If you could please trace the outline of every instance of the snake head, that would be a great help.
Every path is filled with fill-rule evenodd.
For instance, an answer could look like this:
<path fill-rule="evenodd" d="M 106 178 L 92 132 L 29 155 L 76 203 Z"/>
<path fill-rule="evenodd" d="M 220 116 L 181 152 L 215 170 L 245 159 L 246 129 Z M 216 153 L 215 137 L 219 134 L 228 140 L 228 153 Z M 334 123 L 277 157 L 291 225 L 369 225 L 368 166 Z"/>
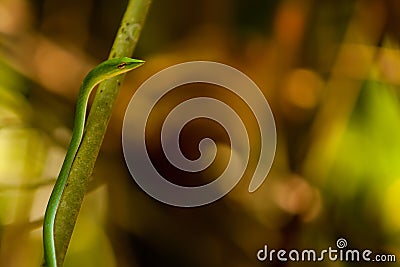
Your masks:
<path fill-rule="evenodd" d="M 126 57 L 121 57 L 123 58 L 116 58 L 116 61 L 119 62 L 117 66 L 118 69 L 125 72 L 125 71 L 129 71 L 140 66 L 145 63 L 145 61 Z M 111 60 L 113 60 L 112 58 Z"/>
<path fill-rule="evenodd" d="M 98 80 L 102 80 L 110 78 L 121 74 L 132 70 L 144 64 L 143 60 L 134 59 L 126 57 L 122 57 L 120 58 L 115 58 L 107 60 L 101 63 L 92 70 L 90 75 L 88 76 L 96 76 Z"/>

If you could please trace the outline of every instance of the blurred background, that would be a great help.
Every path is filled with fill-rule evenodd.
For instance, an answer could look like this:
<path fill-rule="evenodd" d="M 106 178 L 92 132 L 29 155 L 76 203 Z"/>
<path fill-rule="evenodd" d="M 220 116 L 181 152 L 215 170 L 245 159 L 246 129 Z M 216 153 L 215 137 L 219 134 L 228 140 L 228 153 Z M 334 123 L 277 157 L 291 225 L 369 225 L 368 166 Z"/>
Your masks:
<path fill-rule="evenodd" d="M 400 259 L 400 50 L 400 2 L 395 0 L 367 0 L 363 1 L 333 0 L 248 0 L 154 1 L 133 57 L 146 60 L 146 64 L 128 75 L 120 92 L 93 176 L 89 192 L 85 197 L 64 266 L 211 266 L 251 267 L 257 266 L 364 266 L 364 263 L 333 261 L 306 263 L 257 261 L 256 252 L 267 244 L 269 249 L 321 249 L 336 248 L 337 238 L 346 238 L 349 249 L 371 249 L 375 254 L 393 254 Z M 71 134 L 75 105 L 80 83 L 89 70 L 107 57 L 127 1 L 85 0 L 0 0 L 0 266 L 40 266 L 42 259 L 42 220 L 48 198 L 64 158 Z M 278 140 L 275 160 L 267 180 L 255 193 L 248 193 L 252 164 L 236 188 L 219 201 L 203 207 L 186 209 L 173 207 L 160 203 L 144 193 L 131 178 L 124 161 L 121 142 L 121 130 L 125 110 L 136 88 L 149 77 L 165 67 L 190 60 L 209 60 L 228 64 L 247 74 L 262 90 L 275 116 Z M 209 94 L 229 100 L 223 90 L 214 90 L 204 85 L 200 88 Z M 149 143 L 158 143 L 157 131 L 149 129 Z M 193 145 L 190 138 L 196 130 L 187 130 L 187 146 Z M 216 138 L 227 139 L 215 124 Z M 395 263 L 376 263 L 370 266 L 395 266 Z M 251 140 L 253 147 L 258 145 L 257 140 Z M 171 103 L 181 96 L 178 92 Z"/>

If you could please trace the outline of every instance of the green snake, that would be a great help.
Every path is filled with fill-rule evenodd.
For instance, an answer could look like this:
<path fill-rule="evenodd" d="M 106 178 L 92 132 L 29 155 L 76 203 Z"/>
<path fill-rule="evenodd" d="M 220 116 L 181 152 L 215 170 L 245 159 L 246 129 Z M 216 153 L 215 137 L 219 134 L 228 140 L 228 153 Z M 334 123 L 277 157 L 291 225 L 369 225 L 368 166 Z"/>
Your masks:
<path fill-rule="evenodd" d="M 104 61 L 89 72 L 83 81 L 79 92 L 76 109 L 73 131 L 69 147 L 60 172 L 49 200 L 45 214 L 43 228 L 44 259 L 46 267 L 58 267 L 61 265 L 57 261 L 54 234 L 55 220 L 61 197 L 62 196 L 71 167 L 83 137 L 88 99 L 91 92 L 96 85 L 105 80 L 118 75 L 129 71 L 143 64 L 145 61 L 123 57 L 121 58 L 115 58 Z"/>

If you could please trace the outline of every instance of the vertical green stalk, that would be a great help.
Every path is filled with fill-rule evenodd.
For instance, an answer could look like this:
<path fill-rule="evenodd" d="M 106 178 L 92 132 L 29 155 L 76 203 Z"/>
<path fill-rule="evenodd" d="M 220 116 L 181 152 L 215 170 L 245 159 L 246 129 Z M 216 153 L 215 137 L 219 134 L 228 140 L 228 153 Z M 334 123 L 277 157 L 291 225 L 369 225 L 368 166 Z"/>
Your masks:
<path fill-rule="evenodd" d="M 89 178 L 92 173 L 112 112 L 113 106 L 116 100 L 124 75 L 107 80 L 100 85 L 91 108 L 85 129 L 85 134 L 72 166 L 71 171 L 67 180 L 67 184 L 63 194 L 61 200 L 55 221 L 55 241 L 57 260 L 62 266 L 76 221 L 87 187 Z M 113 58 L 126 56 L 130 57 L 133 53 L 135 47 L 139 38 L 151 1 L 152 0 L 130 0 L 126 10 L 110 53 L 109 58 Z"/>

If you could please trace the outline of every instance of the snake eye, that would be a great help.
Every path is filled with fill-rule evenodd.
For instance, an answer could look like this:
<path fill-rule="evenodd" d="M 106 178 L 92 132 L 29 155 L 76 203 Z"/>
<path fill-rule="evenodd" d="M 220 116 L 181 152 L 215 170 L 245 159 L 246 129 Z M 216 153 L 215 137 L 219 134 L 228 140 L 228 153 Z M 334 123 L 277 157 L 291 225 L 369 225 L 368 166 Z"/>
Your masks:
<path fill-rule="evenodd" d="M 127 64 L 126 62 L 123 62 L 119 64 L 118 65 L 117 67 L 119 67 L 117 68 L 121 70 L 125 68 Z"/>

